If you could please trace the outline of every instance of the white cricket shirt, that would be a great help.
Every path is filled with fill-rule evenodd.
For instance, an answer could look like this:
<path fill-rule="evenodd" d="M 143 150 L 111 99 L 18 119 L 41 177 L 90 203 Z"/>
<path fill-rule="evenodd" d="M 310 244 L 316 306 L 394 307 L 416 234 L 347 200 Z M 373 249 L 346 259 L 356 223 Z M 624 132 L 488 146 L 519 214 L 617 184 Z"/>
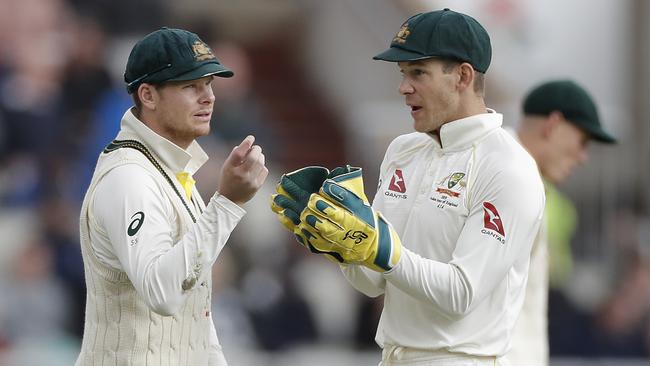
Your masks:
<path fill-rule="evenodd" d="M 546 215 L 532 248 L 525 299 L 519 316 L 514 328 L 512 339 L 512 347 L 506 356 L 511 365 L 542 366 L 549 366 L 548 325 L 548 293 L 549 287 L 548 283 L 549 269 L 547 222 Z M 509 133 L 521 144 L 516 131 L 506 128 Z"/>
<path fill-rule="evenodd" d="M 185 295 L 181 292 L 173 278 L 185 278 L 193 272 L 194 263 L 193 258 L 200 258 L 199 264 L 208 267 L 213 264 L 233 229 L 246 212 L 241 207 L 216 192 L 205 209 L 205 218 L 197 221 L 194 228 L 176 243 L 174 233 L 179 230 L 173 226 L 176 213 L 170 203 L 160 199 L 160 178 L 151 174 L 136 164 L 125 164 L 113 169 L 98 183 L 91 208 L 92 214 L 98 225 L 90 231 L 92 247 L 99 259 L 115 269 L 125 271 L 141 294 L 153 308 L 165 313 L 173 312 L 173 304 L 181 303 Z M 137 119 L 129 109 L 122 120 L 121 133 L 135 133 L 150 147 L 163 164 L 175 173 L 184 171 L 193 174 L 209 159 L 196 140 L 185 150 L 157 134 Z M 136 219 L 131 217 L 138 212 L 144 212 L 144 220 L 137 233 L 137 243 L 132 243 L 133 237 L 128 234 L 129 225 Z M 192 199 L 188 205 L 197 218 L 201 217 L 203 201 L 195 187 L 192 192 Z M 182 187 L 172 175 L 171 177 L 179 192 L 183 193 Z M 148 267 L 155 259 L 156 265 Z"/>
<path fill-rule="evenodd" d="M 245 213 L 243 209 L 216 192 L 206 207 L 195 187 L 189 201 L 175 175 L 180 172 L 195 173 L 205 162 L 208 157 L 195 141 L 185 150 L 152 131 L 128 110 L 125 114 L 116 140 L 133 140 L 141 142 L 159 164 L 158 168 L 136 149 L 122 148 L 101 156 L 82 210 L 82 247 L 87 240 L 93 256 L 84 253 L 84 259 L 90 299 L 87 310 L 82 351 L 78 364 L 101 357 L 108 363 L 124 357 L 134 364 L 191 364 L 207 356 L 210 365 L 226 365 L 211 317 L 211 268 L 233 230 Z M 127 278 L 130 284 L 118 288 L 124 301 L 117 302 L 104 294 L 116 278 Z M 132 326 L 119 322 L 114 322 L 109 318 L 125 318 L 137 323 Z M 107 348 L 106 355 L 93 355 L 92 349 Z M 142 301 L 155 314 L 148 315 L 139 305 Z M 107 346 L 97 345 L 97 338 L 105 337 Z M 109 321 L 93 314 L 108 314 Z M 105 275 L 95 278 L 97 273 L 110 273 Z M 131 288 L 138 294 L 133 297 Z"/>
<path fill-rule="evenodd" d="M 354 287 L 370 296 L 385 294 L 384 305 L 375 340 L 381 347 L 398 346 L 480 356 L 503 356 L 509 348 L 512 330 L 523 302 L 531 248 L 542 219 L 544 203 L 544 190 L 534 160 L 502 127 L 502 114 L 490 112 L 450 122 L 442 126 L 440 133 L 441 144 L 430 134 L 412 133 L 398 137 L 390 145 L 381 166 L 379 187 L 372 206 L 383 213 L 399 235 L 403 245 L 401 260 L 391 272 L 380 274 L 360 266 L 343 266 L 343 272 Z"/>

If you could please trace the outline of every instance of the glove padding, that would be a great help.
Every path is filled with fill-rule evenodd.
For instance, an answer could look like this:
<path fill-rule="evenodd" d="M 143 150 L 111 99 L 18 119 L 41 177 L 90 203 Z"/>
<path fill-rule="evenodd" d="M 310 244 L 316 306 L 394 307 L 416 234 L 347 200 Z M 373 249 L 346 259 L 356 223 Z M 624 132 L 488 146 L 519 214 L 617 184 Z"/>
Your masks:
<path fill-rule="evenodd" d="M 295 234 L 297 241 L 307 248 L 312 252 L 322 254 L 328 254 L 328 259 L 333 259 L 336 263 L 344 262 L 339 254 L 334 252 L 321 251 L 311 245 L 300 235 L 296 233 L 296 227 L 300 222 L 299 218 L 302 211 L 306 208 L 310 195 L 319 191 L 324 181 L 328 178 L 333 178 L 352 171 L 360 170 L 361 169 L 348 166 L 342 167 L 338 167 L 330 172 L 327 168 L 318 166 L 309 166 L 283 175 L 279 183 L 276 187 L 276 194 L 271 195 L 271 209 L 277 216 L 279 221 L 290 231 Z"/>
<path fill-rule="evenodd" d="M 311 195 L 306 209 L 302 211 L 299 224 L 293 230 L 310 246 L 320 251 L 338 253 L 344 263 L 360 264 L 379 272 L 385 272 L 391 270 L 398 262 L 401 256 L 401 242 L 395 231 L 382 215 L 370 206 L 363 190 L 363 184 L 360 170 L 331 179 L 327 179 L 318 193 Z"/>
<path fill-rule="evenodd" d="M 271 210 L 277 214 L 279 220 L 289 231 L 293 232 L 295 227 L 299 222 L 299 215 L 306 206 L 311 194 L 318 191 L 330 173 L 327 168 L 318 166 L 308 166 L 283 175 L 276 187 L 276 194 L 271 195 Z"/>

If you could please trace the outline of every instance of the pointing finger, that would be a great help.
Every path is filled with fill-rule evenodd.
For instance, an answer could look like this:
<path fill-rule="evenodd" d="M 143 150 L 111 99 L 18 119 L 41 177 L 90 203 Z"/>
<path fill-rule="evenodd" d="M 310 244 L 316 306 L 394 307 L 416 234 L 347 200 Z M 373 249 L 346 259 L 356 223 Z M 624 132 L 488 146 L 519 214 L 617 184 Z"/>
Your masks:
<path fill-rule="evenodd" d="M 255 140 L 255 136 L 249 135 L 237 146 L 234 148 L 225 163 L 230 165 L 237 166 L 241 165 L 244 161 L 246 156 L 249 152 Z"/>

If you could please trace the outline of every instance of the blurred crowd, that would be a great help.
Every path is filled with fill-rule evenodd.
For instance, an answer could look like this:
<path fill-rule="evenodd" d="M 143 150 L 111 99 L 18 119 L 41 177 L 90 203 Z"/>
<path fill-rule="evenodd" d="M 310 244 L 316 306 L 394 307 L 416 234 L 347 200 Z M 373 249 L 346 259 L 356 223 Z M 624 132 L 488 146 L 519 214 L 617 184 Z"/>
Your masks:
<path fill-rule="evenodd" d="M 165 24 L 193 30 L 211 45 L 219 60 L 235 72 L 235 78 L 214 82 L 216 100 L 212 134 L 199 141 L 212 158 L 195 178 L 205 200 L 215 191 L 217 172 L 228 151 L 250 133 L 265 150 L 270 173 L 266 186 L 246 208 L 248 212 L 214 267 L 214 321 L 227 355 L 230 348 L 284 351 L 300 344 L 327 343 L 341 346 L 377 349 L 373 342 L 381 300 L 369 300 L 354 292 L 334 266 L 323 258 L 308 255 L 278 224 L 268 208 L 268 199 L 281 173 L 298 167 L 304 157 L 286 150 L 304 137 L 291 135 L 292 126 L 309 124 L 294 110 L 318 100 L 318 89 L 312 84 L 306 93 L 283 93 L 282 88 L 291 88 L 291 81 L 259 74 L 273 65 L 272 60 L 258 60 L 266 53 L 253 50 L 286 48 L 283 37 L 271 38 L 268 45 L 252 45 L 229 37 L 198 15 L 184 15 L 182 22 L 171 15 L 172 7 L 161 1 L 2 0 L 0 18 L 0 358 L 24 349 L 77 352 L 82 334 L 85 288 L 78 235 L 78 212 L 98 154 L 116 134 L 122 114 L 132 104 L 120 75 L 134 39 Z M 575 303 L 565 280 L 557 282 L 551 297 L 550 316 L 551 353 L 557 355 L 643 357 L 650 356 L 650 261 L 643 242 L 650 240 L 650 233 L 643 232 L 650 224 L 639 219 L 633 209 L 620 210 L 611 223 L 624 242 L 615 249 L 621 253 L 618 273 L 611 276 L 610 292 L 589 312 Z M 345 164 L 343 142 L 313 157 L 312 163 Z M 573 237 L 577 221 L 561 240 L 569 241 L 589 238 L 585 235 Z M 259 90 L 277 89 L 276 95 L 260 95 Z M 328 111 L 336 122 L 335 108 Z M 278 102 L 278 94 L 287 100 Z"/>
<path fill-rule="evenodd" d="M 228 152 L 248 134 L 255 134 L 258 144 L 263 145 L 272 172 L 265 188 L 245 207 L 248 213 L 219 259 L 214 271 L 214 319 L 224 347 L 273 351 L 284 350 L 294 345 L 317 342 L 323 336 L 342 337 L 353 328 L 348 319 L 337 314 L 349 312 L 354 300 L 352 291 L 336 278 L 338 269 L 318 258 L 311 258 L 292 243 L 293 239 L 281 229 L 268 207 L 268 200 L 280 173 L 288 168 L 273 160 L 283 143 L 274 132 L 281 127 L 254 92 L 254 69 L 247 50 L 243 45 L 223 37 L 205 21 L 192 19 L 174 24 L 162 2 L 85 2 L 58 0 L 4 0 L 0 14 L 0 225 L 3 238 L 0 253 L 0 362 L 7 356 L 11 364 L 19 364 L 26 353 L 56 354 L 61 349 L 76 353 L 82 336 L 85 300 L 85 284 L 78 235 L 78 212 L 98 155 L 117 133 L 121 116 L 132 103 L 121 78 L 127 54 L 109 55 L 131 47 L 134 39 L 168 23 L 198 32 L 209 43 L 220 60 L 235 72 L 237 78 L 220 80 L 213 85 L 216 98 L 212 134 L 199 140 L 212 159 L 195 177 L 203 198 L 208 199 L 214 192 L 219 169 Z M 156 21 L 141 21 L 143 12 Z M 342 294 L 331 301 L 331 293 Z"/>

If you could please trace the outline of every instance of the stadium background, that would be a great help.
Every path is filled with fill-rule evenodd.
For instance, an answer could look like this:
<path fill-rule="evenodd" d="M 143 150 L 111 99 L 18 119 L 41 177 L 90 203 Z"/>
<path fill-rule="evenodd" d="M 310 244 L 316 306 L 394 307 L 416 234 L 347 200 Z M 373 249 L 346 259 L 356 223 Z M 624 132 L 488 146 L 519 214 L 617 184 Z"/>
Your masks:
<path fill-rule="evenodd" d="M 550 334 L 552 365 L 646 365 L 650 354 L 650 143 L 650 70 L 650 23 L 650 2 L 643 0 L 545 0 L 467 0 L 445 1 L 391 0 L 184 0 L 0 0 L 0 365 L 71 365 L 78 351 L 83 321 L 84 282 L 78 239 L 78 211 L 98 152 L 115 134 L 123 111 L 131 104 L 121 79 L 128 52 L 137 39 L 163 25 L 189 28 L 209 43 L 220 60 L 235 71 L 236 78 L 215 82 L 216 103 L 212 134 L 200 140 L 212 158 L 196 178 L 205 198 L 212 194 L 219 166 L 229 148 L 252 131 L 264 148 L 271 174 L 265 187 L 247 207 L 249 212 L 215 266 L 214 313 L 219 335 L 231 365 L 375 365 L 380 353 L 372 341 L 380 305 L 352 291 L 336 268 L 323 258 L 307 255 L 277 224 L 266 203 L 280 173 L 311 163 L 333 167 L 347 163 L 364 167 L 367 192 L 374 195 L 378 164 L 391 137 L 411 130 L 410 116 L 397 91 L 399 75 L 395 65 L 370 60 L 385 47 L 408 14 L 447 6 L 473 15 L 490 31 L 495 55 L 487 79 L 487 104 L 505 115 L 506 125 L 515 126 L 520 116 L 519 102 L 528 88 L 550 78 L 572 78 L 590 90 L 597 101 L 605 126 L 622 141 L 616 147 L 591 146 L 591 161 L 559 188 L 574 201 L 579 216 L 572 239 L 568 271 L 551 291 Z"/>

